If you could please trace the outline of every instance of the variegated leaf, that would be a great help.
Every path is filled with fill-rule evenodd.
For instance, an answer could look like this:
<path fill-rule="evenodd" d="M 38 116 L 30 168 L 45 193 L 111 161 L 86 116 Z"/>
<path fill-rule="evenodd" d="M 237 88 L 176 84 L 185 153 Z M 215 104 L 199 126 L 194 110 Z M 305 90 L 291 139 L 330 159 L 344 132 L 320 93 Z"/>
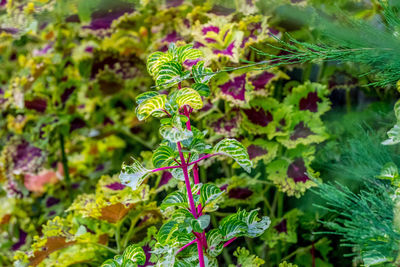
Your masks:
<path fill-rule="evenodd" d="M 148 117 L 152 115 L 156 115 L 158 117 L 165 115 L 162 110 L 164 109 L 167 96 L 165 95 L 156 95 L 141 102 L 136 109 L 136 114 L 138 119 L 141 120 L 147 119 Z"/>
<path fill-rule="evenodd" d="M 241 143 L 234 139 L 224 139 L 217 143 L 213 149 L 214 153 L 219 153 L 225 155 L 226 155 L 232 158 L 244 169 L 248 172 L 250 173 L 252 165 L 252 163 L 249 159 L 248 153 L 246 149 Z"/>
<path fill-rule="evenodd" d="M 192 71 L 193 77 L 196 83 L 200 83 L 204 84 L 208 83 L 215 74 L 214 74 L 210 68 L 205 68 L 204 63 L 205 65 L 204 61 L 201 61 L 192 67 Z"/>
<path fill-rule="evenodd" d="M 196 83 L 192 85 L 192 88 L 198 92 L 201 96 L 208 97 L 210 94 L 210 89 L 208 85 L 203 83 Z"/>
<path fill-rule="evenodd" d="M 146 260 L 146 256 L 142 248 L 142 247 L 135 245 L 129 245 L 125 250 L 122 256 L 123 256 L 124 262 L 130 260 L 134 263 L 138 265 L 142 265 L 145 264 Z"/>
<path fill-rule="evenodd" d="M 183 88 L 177 92 L 175 100 L 179 107 L 180 108 L 184 106 L 185 105 L 187 105 L 191 107 L 196 110 L 200 109 L 203 107 L 203 103 L 202 99 L 200 95 L 196 90 L 189 88 Z"/>
<path fill-rule="evenodd" d="M 185 194 L 181 192 L 177 191 L 169 194 L 163 201 L 160 207 L 163 210 L 169 207 L 174 206 L 185 208 L 189 207 L 188 206 L 188 202 Z"/>
<path fill-rule="evenodd" d="M 134 190 L 136 190 L 141 184 L 145 178 L 151 171 L 145 168 L 135 159 L 133 159 L 133 163 L 129 165 L 123 164 L 122 166 L 122 170 L 119 177 L 122 183 L 130 187 Z"/>
<path fill-rule="evenodd" d="M 147 61 L 147 67 L 149 74 L 153 76 L 157 75 L 158 71 L 160 68 L 160 66 L 164 64 L 173 60 L 173 58 L 171 54 L 157 51 L 157 52 L 152 53 L 148 58 Z"/>
<path fill-rule="evenodd" d="M 159 95 L 159 93 L 155 91 L 147 91 L 149 92 L 145 92 L 137 96 L 135 100 L 138 105 L 142 103 L 142 102 L 155 96 Z"/>
<path fill-rule="evenodd" d="M 161 126 L 159 131 L 162 137 L 171 142 L 174 143 L 180 142 L 189 138 L 192 136 L 192 132 L 186 129 L 179 129 L 173 126 L 169 125 L 164 125 L 166 126 Z"/>
<path fill-rule="evenodd" d="M 171 147 L 164 145 L 159 146 L 154 152 L 152 157 L 153 165 L 158 168 L 166 166 L 171 165 L 171 161 L 172 163 L 174 159 L 176 155 L 176 154 Z"/>
<path fill-rule="evenodd" d="M 179 225 L 177 222 L 173 221 L 169 221 L 163 225 L 159 230 L 159 231 L 157 235 L 157 240 L 161 245 L 165 245 L 169 243 L 170 241 L 174 241 L 174 240 L 178 234 L 179 229 Z"/>
<path fill-rule="evenodd" d="M 257 210 L 253 210 L 249 212 L 248 212 L 244 210 L 237 212 L 237 218 L 242 221 L 246 223 L 248 227 L 246 234 L 246 236 L 252 237 L 253 238 L 259 236 L 264 233 L 264 232 L 269 226 L 271 222 L 269 218 L 267 216 L 263 216 L 260 221 L 260 219 L 258 219 L 258 212 Z"/>
<path fill-rule="evenodd" d="M 210 256 L 214 256 L 215 257 L 219 255 L 222 252 L 223 248 L 223 243 L 224 239 L 219 230 L 217 229 L 213 229 L 206 234 L 207 239 L 208 249 L 207 251 Z"/>
<path fill-rule="evenodd" d="M 210 222 L 210 215 L 203 215 L 198 218 L 197 219 L 193 218 L 190 223 L 192 228 L 194 232 L 200 233 L 207 228 Z"/>
<path fill-rule="evenodd" d="M 202 205 L 204 212 L 211 212 L 217 210 L 218 208 L 217 202 L 221 197 L 223 193 L 220 188 L 213 184 L 203 184 L 200 190 L 200 201 Z"/>
<path fill-rule="evenodd" d="M 193 49 L 193 46 L 190 44 L 182 46 L 181 46 L 176 49 L 176 55 L 178 59 L 178 61 L 182 63 L 187 60 L 195 60 L 203 56 L 203 54 L 200 50 L 196 49 Z"/>
<path fill-rule="evenodd" d="M 101 266 L 102 267 L 120 267 L 120 264 L 116 261 L 112 259 L 109 259 L 105 261 Z"/>
<path fill-rule="evenodd" d="M 234 237 L 238 237 L 241 236 L 246 233 L 247 229 L 247 227 L 246 223 L 239 220 L 234 216 L 230 215 L 232 216 L 225 217 L 220 224 L 219 228 L 221 233 L 225 240 L 228 240 Z"/>
<path fill-rule="evenodd" d="M 155 75 L 156 85 L 165 87 L 167 88 L 172 86 L 178 83 L 182 80 L 186 78 L 186 76 L 188 76 L 187 72 L 184 72 L 181 64 L 177 62 L 173 61 L 162 64 L 162 65 L 159 66 L 157 74 Z"/>

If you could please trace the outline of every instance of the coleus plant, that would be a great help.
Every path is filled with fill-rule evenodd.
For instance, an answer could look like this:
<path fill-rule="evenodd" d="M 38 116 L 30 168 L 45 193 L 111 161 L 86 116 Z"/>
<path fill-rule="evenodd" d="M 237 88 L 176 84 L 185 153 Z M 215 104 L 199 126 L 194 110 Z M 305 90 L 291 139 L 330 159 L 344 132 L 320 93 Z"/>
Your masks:
<path fill-rule="evenodd" d="M 155 169 L 147 169 L 136 159 L 129 165 L 123 164 L 120 176 L 122 183 L 134 189 L 138 188 L 150 173 L 170 170 L 174 178 L 185 181 L 185 187 L 167 195 L 162 202 L 160 207 L 164 214 L 168 218 L 158 231 L 152 253 L 152 259 L 157 262 L 157 266 L 214 266 L 219 265 L 216 258 L 224 248 L 239 237 L 257 237 L 264 233 L 270 223 L 270 219 L 265 216 L 259 219 L 257 210 L 248 211 L 240 210 L 224 218 L 216 229 L 210 229 L 210 212 L 216 211 L 224 191 L 214 184 L 210 183 L 200 184 L 198 168 L 198 163 L 209 158 L 217 156 L 228 156 L 249 173 L 252 165 L 245 147 L 237 140 L 228 138 L 220 141 L 213 147 L 205 143 L 206 132 L 203 132 L 191 125 L 190 114 L 204 107 L 202 97 L 208 96 L 209 89 L 207 84 L 214 75 L 211 69 L 205 67 L 205 63 L 199 59 L 202 55 L 201 51 L 192 48 L 192 44 L 178 47 L 172 43 L 167 52 L 156 52 L 150 55 L 147 62 L 148 71 L 152 76 L 158 89 L 170 89 L 169 94 L 165 91 L 151 91 L 140 94 L 136 99 L 137 104 L 136 113 L 139 120 L 144 120 L 152 116 L 160 119 L 161 125 L 159 132 L 163 139 L 159 147 L 154 151 L 152 160 Z M 142 263 L 143 251 L 135 247 L 136 252 L 126 259 L 135 265 Z M 103 266 L 126 266 L 119 256 L 105 262 Z M 194 83 L 187 87 L 188 78 L 193 78 Z M 188 63 L 196 63 L 191 67 Z M 192 173 L 193 183 L 190 177 Z"/>

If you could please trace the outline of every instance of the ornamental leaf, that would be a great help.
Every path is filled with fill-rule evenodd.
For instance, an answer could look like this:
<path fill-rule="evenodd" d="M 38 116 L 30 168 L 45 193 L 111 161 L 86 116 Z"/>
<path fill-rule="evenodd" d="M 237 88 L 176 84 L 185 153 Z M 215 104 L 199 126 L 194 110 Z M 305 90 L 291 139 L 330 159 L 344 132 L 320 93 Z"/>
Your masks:
<path fill-rule="evenodd" d="M 189 207 L 188 206 L 188 202 L 185 194 L 181 192 L 177 191 L 169 194 L 163 201 L 160 207 L 163 210 L 167 208 L 167 207 L 174 206 L 185 208 Z"/>
<path fill-rule="evenodd" d="M 162 145 L 156 149 L 153 154 L 152 159 L 153 165 L 158 168 L 170 165 L 173 160 L 175 157 L 175 153 L 171 147 L 164 145 Z"/>
<path fill-rule="evenodd" d="M 210 256 L 214 256 L 215 257 L 219 255 L 222 252 L 223 248 L 223 243 L 224 239 L 219 230 L 217 229 L 213 229 L 206 234 L 207 239 L 207 243 L 208 247 L 207 251 Z"/>
<path fill-rule="evenodd" d="M 249 159 L 248 153 L 246 149 L 241 143 L 234 139 L 231 139 L 227 138 L 229 139 L 224 139 L 217 143 L 213 149 L 213 152 L 221 154 L 226 155 L 232 158 L 244 169 L 248 172 L 250 173 L 252 165 L 252 163 Z"/>
<path fill-rule="evenodd" d="M 242 236 L 246 231 L 247 227 L 246 223 L 239 220 L 237 220 L 236 216 L 229 216 L 224 218 L 220 224 L 219 228 L 221 233 L 225 240 L 228 240 L 234 237 Z"/>
<path fill-rule="evenodd" d="M 193 49 L 193 46 L 190 44 L 186 45 L 184 45 L 176 48 L 175 51 L 175 53 L 178 59 L 178 61 L 182 63 L 187 60 L 194 60 L 199 58 L 203 56 L 203 54 L 200 50 L 196 49 Z"/>
<path fill-rule="evenodd" d="M 179 109 L 180 108 L 184 106 L 187 105 L 196 110 L 200 109 L 203 107 L 203 103 L 202 99 L 200 95 L 196 90 L 189 88 L 186 88 L 179 90 L 176 95 L 176 100 L 175 100 L 178 105 Z"/>
<path fill-rule="evenodd" d="M 120 267 L 120 264 L 116 261 L 112 259 L 109 259 L 105 261 L 101 266 L 102 267 Z"/>
<path fill-rule="evenodd" d="M 186 79 L 186 75 L 187 76 L 191 74 L 183 71 L 183 68 L 181 64 L 177 62 L 172 61 L 163 64 L 160 66 L 158 71 L 155 77 L 156 83 L 158 86 L 162 85 L 165 87 L 170 87 L 174 85 L 184 79 Z"/>
<path fill-rule="evenodd" d="M 200 201 L 203 208 L 204 212 L 210 212 L 214 211 L 218 209 L 217 203 L 218 201 L 221 197 L 224 192 L 214 184 L 203 184 L 200 190 Z"/>
<path fill-rule="evenodd" d="M 191 222 L 191 226 L 194 232 L 198 232 L 199 233 L 203 232 L 203 230 L 207 228 L 210 223 L 210 215 L 203 215 L 196 219 L 194 217 Z"/>
<path fill-rule="evenodd" d="M 208 97 L 210 94 L 210 89 L 208 85 L 203 83 L 196 83 L 192 85 L 192 88 L 198 92 L 201 96 Z"/>
<path fill-rule="evenodd" d="M 136 109 L 136 113 L 137 117 L 140 121 L 148 118 L 149 116 L 154 115 L 157 117 L 161 117 L 166 114 L 161 111 L 164 109 L 167 96 L 165 95 L 157 95 L 150 98 L 148 98 L 139 104 Z"/>
<path fill-rule="evenodd" d="M 173 117 L 172 124 L 168 125 L 165 125 L 161 126 L 159 130 L 162 137 L 172 143 L 176 143 L 188 139 L 193 136 L 193 133 L 185 128 L 183 128 L 181 120 L 179 115 L 177 115 Z"/>
<path fill-rule="evenodd" d="M 123 256 L 123 261 L 126 262 L 129 260 L 138 265 L 144 265 L 146 261 L 146 256 L 142 248 L 136 245 L 129 245 L 125 250 L 122 256 Z"/>
<path fill-rule="evenodd" d="M 147 63 L 147 68 L 150 75 L 155 76 L 158 72 L 159 69 L 161 65 L 171 61 L 174 58 L 170 54 L 157 51 L 157 52 L 152 53 L 148 58 Z"/>
<path fill-rule="evenodd" d="M 122 183 L 130 187 L 134 190 L 138 188 L 145 178 L 151 171 L 143 167 L 140 163 L 140 162 L 133 158 L 133 163 L 129 165 L 127 165 L 123 163 L 121 172 L 119 177 Z"/>
<path fill-rule="evenodd" d="M 388 137 L 389 138 L 381 143 L 384 145 L 391 145 L 398 144 L 400 141 L 400 123 L 396 123 L 387 133 Z"/>
<path fill-rule="evenodd" d="M 204 84 L 208 83 L 215 74 L 214 74 L 210 68 L 205 68 L 204 65 L 204 61 L 201 61 L 192 67 L 192 71 L 193 77 L 196 83 L 200 83 Z"/>
<path fill-rule="evenodd" d="M 155 96 L 159 95 L 159 93 L 155 91 L 149 91 L 138 95 L 135 100 L 138 105 L 142 103 L 142 102 Z"/>
<path fill-rule="evenodd" d="M 178 231 L 179 225 L 177 222 L 173 221 L 169 221 L 163 225 L 159 230 L 158 234 L 157 235 L 157 240 L 160 244 L 165 245 L 167 244 L 169 240 L 173 239 L 177 236 L 176 232 Z"/>

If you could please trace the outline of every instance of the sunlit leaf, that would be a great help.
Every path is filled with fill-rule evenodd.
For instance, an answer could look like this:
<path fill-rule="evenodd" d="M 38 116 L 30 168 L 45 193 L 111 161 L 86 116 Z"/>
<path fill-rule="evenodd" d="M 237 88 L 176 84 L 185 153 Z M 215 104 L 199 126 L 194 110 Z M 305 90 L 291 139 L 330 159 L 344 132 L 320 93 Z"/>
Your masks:
<path fill-rule="evenodd" d="M 148 98 L 139 104 L 136 109 L 136 114 L 139 120 L 143 120 L 148 118 L 148 117 L 152 115 L 156 115 L 156 117 L 160 117 L 166 115 L 161 111 L 164 109 L 167 96 L 165 95 L 158 95 Z"/>
<path fill-rule="evenodd" d="M 203 103 L 202 99 L 200 95 L 196 90 L 189 88 L 185 88 L 180 90 L 179 90 L 176 95 L 176 100 L 175 100 L 179 107 L 180 108 L 186 105 L 187 105 L 196 110 L 200 109 L 203 107 Z"/>
<path fill-rule="evenodd" d="M 218 153 L 225 155 L 226 155 L 232 158 L 244 169 L 248 172 L 250 172 L 251 171 L 252 163 L 249 159 L 249 156 L 246 149 L 241 143 L 234 139 L 223 139 L 214 146 L 213 151 L 213 152 Z"/>
<path fill-rule="evenodd" d="M 119 177 L 122 183 L 126 185 L 131 187 L 134 191 L 138 188 L 145 178 L 151 171 L 143 167 L 140 163 L 140 162 L 135 159 L 133 159 L 133 163 L 129 165 L 123 164 L 122 166 L 122 170 Z"/>
<path fill-rule="evenodd" d="M 146 256 L 142 248 L 136 245 L 129 245 L 125 250 L 122 256 L 123 256 L 124 262 L 130 260 L 136 264 L 141 265 L 145 264 L 146 260 Z"/>

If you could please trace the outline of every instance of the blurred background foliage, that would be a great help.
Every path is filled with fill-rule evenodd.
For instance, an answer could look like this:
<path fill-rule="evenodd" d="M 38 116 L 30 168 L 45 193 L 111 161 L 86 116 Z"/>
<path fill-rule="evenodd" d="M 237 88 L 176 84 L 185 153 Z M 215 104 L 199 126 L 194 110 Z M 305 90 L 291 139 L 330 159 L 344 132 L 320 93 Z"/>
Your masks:
<path fill-rule="evenodd" d="M 166 51 L 169 43 L 190 44 L 203 51 L 207 66 L 217 73 L 210 86 L 211 96 L 205 100 L 205 108 L 194 117 L 194 124 L 199 128 L 208 130 L 209 143 L 225 137 L 234 137 L 243 143 L 256 167 L 249 176 L 235 166 L 210 160 L 200 167 L 201 179 L 214 181 L 227 191 L 223 207 L 211 221 L 222 218 L 241 207 L 260 208 L 262 215 L 271 217 L 272 225 L 260 240 L 243 239 L 251 252 L 265 261 L 265 266 L 349 266 L 376 263 L 389 265 L 397 259 L 398 234 L 396 229 L 382 251 L 391 251 L 391 255 L 364 253 L 374 249 L 349 239 L 350 246 L 344 246 L 340 236 L 326 233 L 331 229 L 346 236 L 349 232 L 325 222 L 335 222 L 342 209 L 356 209 L 338 198 L 341 193 L 331 183 L 340 182 L 344 187 L 357 192 L 366 187 L 372 192 L 366 198 L 381 190 L 383 196 L 395 194 L 387 183 L 379 184 L 375 179 L 387 162 L 400 163 L 396 146 L 386 148 L 380 144 L 395 121 L 393 106 L 398 94 L 396 87 L 398 55 L 395 50 L 380 52 L 381 48 L 398 48 L 398 27 L 395 10 L 388 14 L 385 4 L 396 9 L 397 1 L 342 0 L 338 1 L 308 0 L 191 1 L 175 0 L 164 1 L 116 0 L 57 1 L 53 0 L 22 1 L 0 0 L 0 207 L 0 266 L 99 266 L 104 260 L 122 252 L 131 243 L 151 244 L 154 225 L 161 225 L 163 219 L 157 206 L 172 188 L 183 185 L 168 172 L 150 177 L 139 193 L 123 186 L 117 177 L 122 163 L 134 155 L 151 167 L 152 150 L 159 139 L 156 121 L 139 122 L 135 116 L 135 96 L 151 89 L 154 84 L 146 69 L 146 56 L 155 51 Z M 232 257 L 238 246 L 233 244 L 220 258 L 220 265 L 239 264 L 241 257 Z M 326 52 L 351 47 L 376 49 L 361 53 L 337 53 L 326 61 Z M 336 201 L 342 204 L 337 213 L 314 206 Z M 383 197 L 373 203 L 386 203 L 387 210 L 396 209 L 393 198 Z M 394 214 L 384 221 L 393 222 Z M 150 265 L 150 247 L 146 266 Z M 325 50 L 303 44 L 316 45 Z"/>

